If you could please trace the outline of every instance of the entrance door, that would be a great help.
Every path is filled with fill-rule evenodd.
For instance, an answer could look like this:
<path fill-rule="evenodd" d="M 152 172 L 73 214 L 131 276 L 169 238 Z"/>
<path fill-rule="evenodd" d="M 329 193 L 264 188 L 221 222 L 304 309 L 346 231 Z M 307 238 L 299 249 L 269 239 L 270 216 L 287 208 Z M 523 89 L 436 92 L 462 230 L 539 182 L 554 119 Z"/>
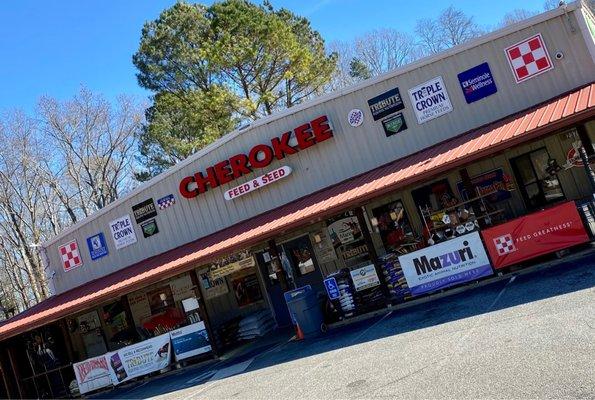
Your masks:
<path fill-rule="evenodd" d="M 551 175 L 547 173 L 548 162 L 550 158 L 546 148 L 541 148 L 510 160 L 519 188 L 525 204 L 529 210 L 534 210 L 542 208 L 547 205 L 563 200 L 565 197 L 559 182 L 557 175 Z"/>
<path fill-rule="evenodd" d="M 315 257 L 309 235 L 305 235 L 280 244 L 277 248 L 281 261 L 282 269 L 290 290 L 304 286 L 309 285 L 317 292 L 324 291 L 323 278 Z M 284 297 L 284 292 L 281 287 L 277 274 L 273 269 L 268 252 L 261 252 L 256 254 L 257 260 L 266 284 L 267 291 L 274 311 L 277 323 L 280 327 L 290 325 L 291 321 L 286 303 Z"/>
<path fill-rule="evenodd" d="M 291 274 L 290 280 L 292 280 L 296 288 L 309 285 L 316 291 L 325 291 L 321 272 L 314 253 L 310 239 L 308 235 L 304 235 L 286 242 L 281 245 L 282 249 L 280 253 L 283 269 L 289 274 Z"/>
<path fill-rule="evenodd" d="M 279 281 L 278 274 L 283 272 L 275 272 L 272 265 L 270 257 L 268 252 L 261 252 L 256 254 L 256 258 L 262 274 L 274 313 L 276 322 L 279 327 L 289 326 L 291 323 L 289 312 L 284 299 L 284 294 Z M 281 252 L 281 248 L 279 246 L 277 251 Z M 291 283 L 285 275 L 289 285 Z"/>

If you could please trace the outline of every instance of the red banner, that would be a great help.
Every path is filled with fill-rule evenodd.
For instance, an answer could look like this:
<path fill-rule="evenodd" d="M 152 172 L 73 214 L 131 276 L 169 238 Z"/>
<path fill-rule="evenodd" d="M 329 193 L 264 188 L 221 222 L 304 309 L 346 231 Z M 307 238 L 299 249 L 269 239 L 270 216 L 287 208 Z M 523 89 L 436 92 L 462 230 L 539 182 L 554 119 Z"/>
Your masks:
<path fill-rule="evenodd" d="M 482 236 L 495 269 L 502 268 L 523 261 L 589 241 L 587 234 L 574 202 L 567 202 L 546 210 L 527 215 L 497 226 L 482 231 Z"/>

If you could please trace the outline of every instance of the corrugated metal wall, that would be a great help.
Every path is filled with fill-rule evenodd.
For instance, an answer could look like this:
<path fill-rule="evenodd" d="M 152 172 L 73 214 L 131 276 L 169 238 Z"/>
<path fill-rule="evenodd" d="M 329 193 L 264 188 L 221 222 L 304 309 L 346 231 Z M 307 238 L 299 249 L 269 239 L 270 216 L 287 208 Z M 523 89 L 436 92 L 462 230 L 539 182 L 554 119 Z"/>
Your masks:
<path fill-rule="evenodd" d="M 595 81 L 595 67 L 575 10 L 566 15 L 557 10 L 531 20 L 535 24 L 515 30 L 497 33 L 479 41 L 473 47 L 453 50 L 445 56 L 407 67 L 402 71 L 374 81 L 355 90 L 301 107 L 265 123 L 254 123 L 255 127 L 230 135 L 223 146 L 214 146 L 199 158 L 195 157 L 152 181 L 129 196 L 67 231 L 46 245 L 50 271 L 56 271 L 52 281 L 56 294 L 204 236 L 313 192 L 417 151 L 436 143 L 504 117 L 587 83 Z M 179 180 L 239 153 L 247 153 L 254 145 L 263 143 L 321 115 L 328 115 L 335 137 L 280 161 L 275 161 L 268 167 L 191 199 L 185 199 L 178 192 Z M 132 206 L 149 198 L 157 199 L 172 192 L 176 198 L 176 204 L 158 212 L 156 219 L 160 233 L 144 239 L 139 225 L 133 223 L 138 242 L 119 250 L 115 249 L 108 226 L 111 221 L 128 213 L 133 220 Z M 503 49 L 537 33 L 542 33 L 555 69 L 516 85 Z M 437 76 L 443 77 L 454 111 L 418 126 L 407 90 Z M 407 130 L 387 138 L 379 121 L 374 122 L 367 104 L 367 100 L 395 87 L 399 89 L 405 105 L 403 112 L 408 126 Z M 456 74 L 487 61 L 499 90 L 496 94 L 467 105 Z M 260 190 L 231 201 L 224 200 L 223 191 L 283 165 L 289 165 L 294 171 L 289 177 Z M 84 266 L 64 273 L 57 247 L 73 239 L 77 240 Z M 85 239 L 99 232 L 105 233 L 110 254 L 93 262 L 90 258 Z M 347 114 L 354 107 L 365 112 L 365 123 L 356 129 L 348 124 Z M 564 53 L 564 59 L 555 60 L 554 55 L 558 50 Z"/>

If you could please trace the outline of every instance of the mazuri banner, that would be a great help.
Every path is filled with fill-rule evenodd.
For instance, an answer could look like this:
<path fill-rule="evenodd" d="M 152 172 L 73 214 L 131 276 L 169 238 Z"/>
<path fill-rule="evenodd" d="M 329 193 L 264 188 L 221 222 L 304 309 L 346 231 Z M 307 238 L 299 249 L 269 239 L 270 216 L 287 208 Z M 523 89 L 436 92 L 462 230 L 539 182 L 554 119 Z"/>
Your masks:
<path fill-rule="evenodd" d="M 473 232 L 399 257 L 399 261 L 412 295 L 419 295 L 480 278 L 491 275 L 493 271 L 478 232 Z"/>

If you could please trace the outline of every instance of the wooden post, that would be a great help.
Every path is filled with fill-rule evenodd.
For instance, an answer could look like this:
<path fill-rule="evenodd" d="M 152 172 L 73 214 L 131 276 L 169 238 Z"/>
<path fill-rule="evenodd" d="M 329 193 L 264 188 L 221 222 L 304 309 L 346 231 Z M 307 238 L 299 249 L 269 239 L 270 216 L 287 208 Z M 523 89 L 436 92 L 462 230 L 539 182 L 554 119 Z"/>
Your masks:
<path fill-rule="evenodd" d="M 272 265 L 277 277 L 279 281 L 280 286 L 283 292 L 289 291 L 289 286 L 287 280 L 286 273 L 282 265 L 281 260 L 277 248 L 276 242 L 273 238 L 267 242 L 268 248 L 268 252 L 270 256 Z"/>
<path fill-rule="evenodd" d="M 13 358 L 13 354 L 12 354 L 14 349 L 12 347 L 8 347 L 7 352 L 8 352 L 9 360 L 11 368 L 17 387 L 18 392 L 19 394 L 19 398 L 24 398 L 23 393 L 21 387 L 21 383 L 18 375 L 19 375 L 18 371 Z M 32 371 L 32 374 L 35 374 L 35 371 Z"/>
<path fill-rule="evenodd" d="M 189 271 L 191 280 L 196 289 L 195 292 L 199 305 L 199 312 L 202 317 L 205 324 L 205 329 L 206 329 L 210 339 L 209 341 L 213 350 L 213 353 L 217 356 L 221 355 L 221 351 L 218 346 L 215 339 L 215 334 L 210 321 L 206 306 L 200 286 L 200 282 L 197 273 L 196 269 Z"/>
<path fill-rule="evenodd" d="M 62 318 L 58 323 L 61 332 L 64 338 L 64 342 L 69 359 L 71 363 L 75 362 L 74 357 L 74 353 L 71 340 L 71 336 L 68 331 L 66 324 L 66 320 Z"/>

